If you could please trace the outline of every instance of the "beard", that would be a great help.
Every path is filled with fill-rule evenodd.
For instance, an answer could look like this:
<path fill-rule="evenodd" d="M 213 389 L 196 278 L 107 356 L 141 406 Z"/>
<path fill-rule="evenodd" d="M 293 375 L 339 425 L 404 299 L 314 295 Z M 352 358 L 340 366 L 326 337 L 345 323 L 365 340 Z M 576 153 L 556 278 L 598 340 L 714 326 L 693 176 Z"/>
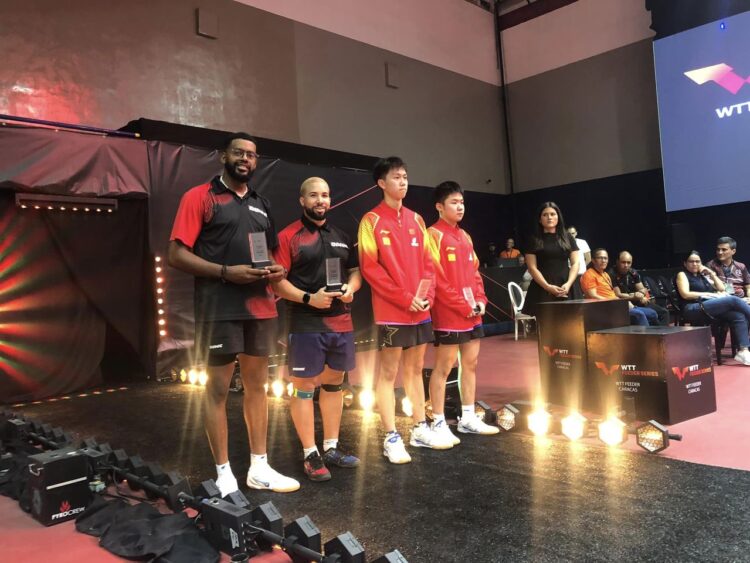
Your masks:
<path fill-rule="evenodd" d="M 327 215 L 328 209 L 325 209 L 321 212 L 315 211 L 314 208 L 303 207 L 303 213 L 311 220 L 316 221 L 320 221 L 325 220 Z"/>
<path fill-rule="evenodd" d="M 246 183 L 253 177 L 254 171 L 248 164 L 246 167 L 249 172 L 243 173 L 238 172 L 236 168 L 238 165 L 237 163 L 233 164 L 229 162 L 225 162 L 224 166 L 226 173 L 233 179 L 239 182 Z"/>

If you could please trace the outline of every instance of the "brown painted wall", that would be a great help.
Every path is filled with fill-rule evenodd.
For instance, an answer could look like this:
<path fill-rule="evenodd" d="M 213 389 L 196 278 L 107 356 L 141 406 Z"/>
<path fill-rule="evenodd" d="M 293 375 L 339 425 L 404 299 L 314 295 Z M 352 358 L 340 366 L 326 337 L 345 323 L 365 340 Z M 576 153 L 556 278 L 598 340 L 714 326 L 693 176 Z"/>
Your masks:
<path fill-rule="evenodd" d="M 500 127 L 501 119 L 496 87 L 227 0 L 115 0 L 3 0 L 0 4 L 0 53 L 0 113 L 114 128 L 140 117 L 226 130 L 244 129 L 260 136 L 335 149 L 377 155 L 396 152 L 408 161 L 413 182 L 430 185 L 451 177 L 467 188 L 500 193 L 505 191 Z M 195 10 L 197 6 L 217 13 L 221 38 L 214 40 L 196 35 Z M 398 91 L 384 87 L 384 65 L 386 60 L 399 62 L 403 85 Z"/>

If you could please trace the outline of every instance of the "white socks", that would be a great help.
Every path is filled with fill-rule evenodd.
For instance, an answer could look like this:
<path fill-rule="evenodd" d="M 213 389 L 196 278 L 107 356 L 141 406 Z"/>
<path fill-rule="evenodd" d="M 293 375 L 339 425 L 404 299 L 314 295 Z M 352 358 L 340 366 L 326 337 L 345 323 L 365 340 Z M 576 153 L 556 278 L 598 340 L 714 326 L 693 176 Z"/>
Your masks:
<path fill-rule="evenodd" d="M 318 453 L 318 451 L 317 446 L 313 446 L 309 448 L 303 448 L 303 459 L 307 459 L 307 457 L 311 454 L 315 452 Z"/>
<path fill-rule="evenodd" d="M 323 448 L 324 452 L 328 451 L 330 449 L 337 449 L 338 440 L 337 438 L 335 439 L 324 439 L 323 442 Z"/>

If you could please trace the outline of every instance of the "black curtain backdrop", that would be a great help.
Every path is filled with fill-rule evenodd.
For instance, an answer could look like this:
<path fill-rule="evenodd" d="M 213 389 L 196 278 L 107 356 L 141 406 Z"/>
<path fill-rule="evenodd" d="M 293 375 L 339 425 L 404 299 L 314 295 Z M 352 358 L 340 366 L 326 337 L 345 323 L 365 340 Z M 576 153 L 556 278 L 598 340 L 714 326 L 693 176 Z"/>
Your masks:
<path fill-rule="evenodd" d="M 145 142 L 141 141 L 35 128 L 4 127 L 0 129 L 0 292 L 0 402 L 33 400 L 83 389 L 121 376 L 140 377 L 152 374 L 156 350 L 156 333 L 153 260 L 148 247 L 148 172 Z M 112 213 L 93 213 L 23 209 L 15 207 L 15 191 L 94 197 L 118 197 L 119 210 Z"/>

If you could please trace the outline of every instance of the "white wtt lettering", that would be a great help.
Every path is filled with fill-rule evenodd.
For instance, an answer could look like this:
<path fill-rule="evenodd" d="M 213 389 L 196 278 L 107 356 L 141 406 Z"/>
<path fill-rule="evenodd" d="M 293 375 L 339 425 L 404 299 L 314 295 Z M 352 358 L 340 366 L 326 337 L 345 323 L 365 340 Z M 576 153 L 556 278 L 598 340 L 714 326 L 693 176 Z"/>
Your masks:
<path fill-rule="evenodd" d="M 730 106 L 726 106 L 719 108 L 715 108 L 715 112 L 720 119 L 727 117 L 731 117 L 735 115 L 739 115 L 743 113 L 743 106 L 750 113 L 750 101 L 737 104 L 734 104 Z"/>

